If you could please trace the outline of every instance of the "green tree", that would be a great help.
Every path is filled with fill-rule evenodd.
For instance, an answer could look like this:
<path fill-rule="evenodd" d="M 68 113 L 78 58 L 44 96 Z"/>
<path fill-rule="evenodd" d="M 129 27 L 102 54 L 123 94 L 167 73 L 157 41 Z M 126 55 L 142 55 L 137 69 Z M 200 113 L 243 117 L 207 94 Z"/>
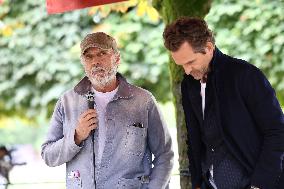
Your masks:
<path fill-rule="evenodd" d="M 162 23 L 158 21 L 153 21 L 146 17 L 140 17 L 135 14 L 133 10 L 120 8 L 129 12 L 125 13 L 112 13 L 108 19 L 98 14 L 90 14 L 91 9 L 87 9 L 55 15 L 47 15 L 45 8 L 45 1 L 22 0 L 15 0 L 11 1 L 4 1 L 0 8 L 0 45 L 1 49 L 0 54 L 0 82 L 0 92 L 1 96 L 0 103 L 1 115 L 21 115 L 25 117 L 34 118 L 40 114 L 40 111 L 45 111 L 46 116 L 52 112 L 56 100 L 62 92 L 72 87 L 84 74 L 79 58 L 80 54 L 79 43 L 86 34 L 96 30 L 102 30 L 112 32 L 117 38 L 121 47 L 122 61 L 120 71 L 130 78 L 131 82 L 150 90 L 157 96 L 159 101 L 167 101 L 171 98 L 169 89 L 169 82 L 163 82 L 169 80 L 169 74 L 166 66 L 167 62 L 167 57 L 162 44 L 162 40 L 159 36 L 163 29 Z M 145 36 L 139 34 L 144 32 Z"/>
<path fill-rule="evenodd" d="M 5 1 L 5 9 L 1 7 L 4 29 L 2 27 L 1 49 L 0 56 L 5 58 L 1 60 L 0 64 L 2 68 L 0 89 L 1 95 L 0 107 L 6 113 L 16 113 L 31 117 L 36 116 L 39 110 L 45 110 L 52 111 L 55 99 L 65 90 L 70 87 L 82 77 L 82 70 L 80 64 L 78 64 L 78 43 L 83 35 L 91 31 L 91 26 L 94 20 L 100 21 L 94 25 L 98 25 L 104 18 L 94 13 L 93 19 L 89 16 L 87 11 L 78 11 L 57 15 L 47 16 L 45 12 L 45 8 L 43 0 L 39 1 L 27 0 L 23 1 L 17 0 L 12 1 Z M 124 29 L 128 35 L 123 36 L 119 39 L 126 49 L 126 53 L 122 55 L 126 62 L 133 62 L 126 68 L 122 68 L 128 75 L 135 79 L 138 84 L 144 87 L 154 85 L 161 81 L 158 88 L 169 85 L 167 77 L 168 72 L 164 66 L 167 58 L 165 52 L 162 47 L 162 40 L 161 35 L 163 28 L 162 23 L 152 24 L 154 23 L 147 24 L 148 21 L 142 17 L 143 24 L 136 24 L 141 21 L 138 17 L 133 18 L 132 23 L 126 20 L 126 15 L 123 23 L 112 17 L 112 20 L 116 23 L 122 24 L 126 27 L 116 28 L 109 31 L 120 33 Z M 161 14 L 165 23 L 168 23 L 181 16 L 190 15 L 204 17 L 209 10 L 210 2 L 204 1 L 196 2 L 190 2 L 185 1 L 153 1 L 154 5 Z M 187 161 L 185 140 L 186 134 L 181 105 L 179 87 L 182 76 L 182 71 L 171 61 L 170 66 L 171 80 L 173 92 L 176 98 L 178 136 L 179 140 L 180 165 L 182 170 L 186 170 L 188 166 Z M 153 19 L 155 19 L 155 12 L 148 1 L 137 1 L 137 12 L 141 15 L 145 12 Z M 181 186 L 186 189 L 189 185 L 189 180 L 187 176 L 181 178 Z M 104 10 L 100 10 L 100 12 L 110 12 L 110 8 L 106 6 Z M 150 30 L 151 26 L 154 28 L 158 26 L 158 33 Z M 142 82 L 138 80 L 147 75 L 149 76 Z M 168 94 L 168 91 L 159 92 L 160 89 L 156 93 L 164 94 Z M 142 66 L 146 60 L 148 66 Z M 161 70 L 158 69 L 159 64 L 163 66 Z M 132 43 L 127 40 L 137 40 Z M 159 46 L 154 45 L 158 40 Z M 151 68 L 151 72 L 147 70 L 147 67 Z M 130 57 L 133 52 L 136 56 Z M 129 11 L 134 8 L 124 9 Z M 161 95 L 167 97 L 169 95 Z"/>
<path fill-rule="evenodd" d="M 259 0 L 251 1 L 223 0 L 215 0 L 209 14 L 207 15 L 206 19 L 215 33 L 217 46 L 223 51 L 228 54 L 248 61 L 262 70 L 268 78 L 276 91 L 278 97 L 283 107 L 284 103 L 284 58 L 284 16 L 283 12 L 284 8 L 284 1 L 278 1 Z"/>
<path fill-rule="evenodd" d="M 81 39 L 82 35 L 91 31 L 93 23 L 92 18 L 88 16 L 88 11 L 82 11 L 72 12 L 62 15 L 56 15 L 48 16 L 45 12 L 45 1 L 22 0 L 15 0 L 13 1 L 5 1 L 0 8 L 1 15 L 2 33 L 0 40 L 0 45 L 1 49 L 0 54 L 0 82 L 0 95 L 1 93 L 0 107 L 2 115 L 21 115 L 25 117 L 35 117 L 42 111 L 51 112 L 56 98 L 67 88 L 72 86 L 82 76 L 83 72 L 79 63 L 79 58 L 74 51 L 74 47 Z"/>
<path fill-rule="evenodd" d="M 122 62 L 118 70 L 125 75 L 131 82 L 152 92 L 157 97 L 160 102 L 166 102 L 171 100 L 171 93 L 169 90 L 170 85 L 169 80 L 168 60 L 168 56 L 162 42 L 161 33 L 163 32 L 164 24 L 160 21 L 152 22 L 148 16 L 144 17 L 141 17 L 137 15 L 135 10 L 130 10 L 127 14 L 113 13 L 108 16 L 102 23 L 113 36 L 117 38 L 121 49 Z"/>
<path fill-rule="evenodd" d="M 153 91 L 160 101 L 165 101 L 171 98 L 169 92 L 169 77 L 176 107 L 179 153 L 179 162 L 182 173 L 186 172 L 188 165 L 187 157 L 186 132 L 180 98 L 180 82 L 182 78 L 183 72 L 180 68 L 176 67 L 172 60 L 169 61 L 170 77 L 168 74 L 166 64 L 168 56 L 162 45 L 162 33 L 164 25 L 171 22 L 181 16 L 193 16 L 204 17 L 210 11 L 206 18 L 210 26 L 215 32 L 217 45 L 225 53 L 248 60 L 263 70 L 276 90 L 282 105 L 284 104 L 284 82 L 283 78 L 284 66 L 284 37 L 280 34 L 284 33 L 283 1 L 256 0 L 252 1 L 228 0 L 218 0 L 214 1 L 210 10 L 211 0 L 194 1 L 182 0 L 155 0 L 151 1 L 141 0 L 132 0 L 125 4 L 118 4 L 55 15 L 46 15 L 45 10 L 45 1 L 21 0 L 9 0 L 0 6 L 0 67 L 0 92 L 1 96 L 0 103 L 1 114 L 20 114 L 31 117 L 36 117 L 40 110 L 47 110 L 46 114 L 52 112 L 55 101 L 61 93 L 75 84 L 83 75 L 83 71 L 79 63 L 79 48 L 78 43 L 85 34 L 103 27 L 118 39 L 122 49 L 122 61 L 120 71 L 128 77 L 134 83 Z M 188 174 L 181 174 L 181 188 L 190 188 Z M 155 11 L 151 6 L 151 2 L 161 15 L 163 22 L 158 20 Z M 145 12 L 151 19 L 145 17 Z M 119 14 L 113 12 L 119 10 Z"/>

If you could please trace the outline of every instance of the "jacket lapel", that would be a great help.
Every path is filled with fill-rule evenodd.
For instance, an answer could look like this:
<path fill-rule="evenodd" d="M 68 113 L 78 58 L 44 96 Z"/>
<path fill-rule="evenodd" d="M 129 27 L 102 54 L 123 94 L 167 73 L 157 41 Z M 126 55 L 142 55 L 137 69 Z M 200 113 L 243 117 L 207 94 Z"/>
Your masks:
<path fill-rule="evenodd" d="M 189 86 L 187 87 L 190 101 L 192 105 L 193 110 L 200 124 L 200 126 L 203 122 L 202 109 L 202 99 L 200 93 L 200 85 L 199 81 L 193 80 L 192 80 L 186 84 Z"/>

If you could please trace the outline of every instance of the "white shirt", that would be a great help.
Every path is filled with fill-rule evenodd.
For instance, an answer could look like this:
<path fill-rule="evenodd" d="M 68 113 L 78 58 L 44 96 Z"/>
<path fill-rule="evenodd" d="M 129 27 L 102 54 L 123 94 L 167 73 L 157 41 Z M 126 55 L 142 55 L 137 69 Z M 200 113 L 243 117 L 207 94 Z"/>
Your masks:
<path fill-rule="evenodd" d="M 98 128 L 99 145 L 97 157 L 99 158 L 95 159 L 100 163 L 102 158 L 102 156 L 104 149 L 106 138 L 106 134 L 107 128 L 105 124 L 105 116 L 107 104 L 112 100 L 118 89 L 118 86 L 115 90 L 108 92 L 105 93 L 97 91 L 93 88 L 95 95 L 96 109 L 98 117 Z"/>
<path fill-rule="evenodd" d="M 202 98 L 202 107 L 203 119 L 204 119 L 205 103 L 205 99 L 206 83 L 202 83 L 200 80 L 201 88 L 200 94 Z M 212 164 L 209 170 L 210 172 L 210 176 L 209 181 L 213 188 L 216 189 L 217 189 L 217 187 L 214 182 L 213 175 L 213 166 Z"/>
<path fill-rule="evenodd" d="M 200 80 L 201 86 L 201 90 L 200 94 L 201 92 L 202 102 L 202 108 L 203 118 L 204 120 L 204 116 L 205 104 L 205 97 L 206 83 L 202 83 Z"/>

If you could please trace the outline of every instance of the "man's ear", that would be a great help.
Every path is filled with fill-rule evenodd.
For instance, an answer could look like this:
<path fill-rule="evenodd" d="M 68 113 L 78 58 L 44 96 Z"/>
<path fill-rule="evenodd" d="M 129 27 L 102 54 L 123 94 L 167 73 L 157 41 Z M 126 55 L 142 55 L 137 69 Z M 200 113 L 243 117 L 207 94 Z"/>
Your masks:
<path fill-rule="evenodd" d="M 214 50 L 214 44 L 211 42 L 207 42 L 206 44 L 205 51 L 206 53 L 213 54 Z"/>
<path fill-rule="evenodd" d="M 119 64 L 120 64 L 120 53 L 118 53 L 115 58 L 116 63 Z"/>
<path fill-rule="evenodd" d="M 80 57 L 80 62 L 84 67 L 83 59 L 82 55 L 83 56 L 82 54 Z"/>

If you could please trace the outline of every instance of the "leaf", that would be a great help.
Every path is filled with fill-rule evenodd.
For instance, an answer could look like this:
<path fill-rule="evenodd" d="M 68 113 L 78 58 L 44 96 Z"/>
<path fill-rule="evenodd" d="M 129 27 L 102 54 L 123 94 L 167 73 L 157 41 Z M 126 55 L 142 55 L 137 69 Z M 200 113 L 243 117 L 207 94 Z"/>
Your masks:
<path fill-rule="evenodd" d="M 157 22 L 159 19 L 159 14 L 155 8 L 151 7 L 147 7 L 147 13 L 152 21 L 155 22 Z"/>
<path fill-rule="evenodd" d="M 137 6 L 137 15 L 139 16 L 143 16 L 146 12 L 148 5 L 146 1 L 140 1 Z"/>
<path fill-rule="evenodd" d="M 13 31 L 12 27 L 8 26 L 4 26 L 2 29 L 2 34 L 4 37 L 8 37 L 12 36 L 13 32 Z"/>

